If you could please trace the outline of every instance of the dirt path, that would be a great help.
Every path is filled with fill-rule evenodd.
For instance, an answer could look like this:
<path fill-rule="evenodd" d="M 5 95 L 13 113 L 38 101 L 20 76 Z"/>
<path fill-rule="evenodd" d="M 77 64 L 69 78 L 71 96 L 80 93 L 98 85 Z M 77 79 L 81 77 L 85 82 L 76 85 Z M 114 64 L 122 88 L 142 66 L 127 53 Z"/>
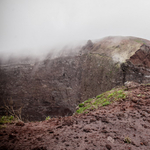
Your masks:
<path fill-rule="evenodd" d="M 26 150 L 30 149 L 35 150 L 150 150 L 150 85 L 145 86 L 141 85 L 138 88 L 130 89 L 131 93 L 127 100 L 113 103 L 113 104 L 108 106 L 102 107 L 96 110 L 84 115 L 77 115 L 70 117 L 58 118 L 54 118 L 47 121 L 31 123 L 26 123 L 22 126 L 18 126 L 14 124 L 7 125 L 7 128 L 0 130 L 0 150 L 9 150 L 13 149 L 18 150 Z"/>

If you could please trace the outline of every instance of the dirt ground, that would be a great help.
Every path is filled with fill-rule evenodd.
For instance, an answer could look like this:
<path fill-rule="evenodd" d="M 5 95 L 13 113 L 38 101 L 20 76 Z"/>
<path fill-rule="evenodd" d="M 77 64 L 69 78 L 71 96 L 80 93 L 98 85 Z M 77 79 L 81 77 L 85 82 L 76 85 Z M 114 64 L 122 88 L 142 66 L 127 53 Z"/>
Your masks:
<path fill-rule="evenodd" d="M 10 124 L 5 128 L 0 130 L 0 150 L 150 150 L 150 85 L 142 85 L 129 89 L 130 93 L 131 92 L 127 99 L 112 104 L 98 109 L 88 113 L 89 114 L 76 115 L 68 117 L 53 118 L 47 121 L 39 122 L 22 123 Z"/>

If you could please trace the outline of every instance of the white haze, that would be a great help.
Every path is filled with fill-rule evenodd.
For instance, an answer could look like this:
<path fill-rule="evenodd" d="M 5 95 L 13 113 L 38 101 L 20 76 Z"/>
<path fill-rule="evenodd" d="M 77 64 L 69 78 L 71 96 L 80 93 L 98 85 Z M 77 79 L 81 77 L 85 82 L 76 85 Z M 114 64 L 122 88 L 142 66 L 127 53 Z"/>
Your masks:
<path fill-rule="evenodd" d="M 76 44 L 83 41 L 91 39 L 99 39 L 106 36 L 115 36 L 119 35 L 124 36 L 134 36 L 143 38 L 150 39 L 150 21 L 149 17 L 150 11 L 150 0 L 0 0 L 0 54 L 7 55 L 7 56 L 25 54 L 31 55 L 32 54 L 42 55 L 46 52 L 55 52 L 62 47 L 68 44 Z"/>

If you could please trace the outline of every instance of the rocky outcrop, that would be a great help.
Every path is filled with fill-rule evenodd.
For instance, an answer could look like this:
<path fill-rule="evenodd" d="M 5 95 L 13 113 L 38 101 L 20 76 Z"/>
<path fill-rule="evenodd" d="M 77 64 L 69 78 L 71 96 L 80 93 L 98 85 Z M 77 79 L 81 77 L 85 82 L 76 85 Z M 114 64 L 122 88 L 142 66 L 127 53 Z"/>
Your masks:
<path fill-rule="evenodd" d="M 136 51 L 134 55 L 130 57 L 130 62 L 135 65 L 141 67 L 150 68 L 150 47 L 145 45 L 144 43 L 140 48 L 140 49 Z"/>
<path fill-rule="evenodd" d="M 150 81 L 150 47 L 144 44 L 140 47 L 140 49 L 136 51 L 134 55 L 132 55 L 128 60 L 127 59 L 125 63 L 122 63 L 122 69 L 124 78 L 124 82 L 127 81 L 134 81 L 140 83 L 149 83 Z"/>
<path fill-rule="evenodd" d="M 129 80 L 133 80 L 140 83 L 145 82 L 145 83 L 149 82 L 149 47 L 145 45 L 140 44 L 135 41 L 130 39 L 131 42 L 127 43 L 127 40 L 123 39 L 117 43 L 113 44 L 112 38 L 109 39 L 101 40 L 101 42 L 93 42 L 89 40 L 85 46 L 81 49 L 79 53 L 73 56 L 66 56 L 60 57 L 53 59 L 46 59 L 42 61 L 34 61 L 36 62 L 29 61 L 30 63 L 11 64 L 1 65 L 0 72 L 0 106 L 8 105 L 12 105 L 14 110 L 22 107 L 22 116 L 23 120 L 27 120 L 31 121 L 38 120 L 44 120 L 48 116 L 54 117 L 57 116 L 64 116 L 73 114 L 77 105 L 87 99 L 95 96 L 101 93 L 111 89 L 116 86 L 121 85 L 125 82 Z M 2 107 L 0 110 L 0 115 L 4 115 L 4 110 Z M 134 47 L 138 48 L 139 46 L 139 50 Z"/>

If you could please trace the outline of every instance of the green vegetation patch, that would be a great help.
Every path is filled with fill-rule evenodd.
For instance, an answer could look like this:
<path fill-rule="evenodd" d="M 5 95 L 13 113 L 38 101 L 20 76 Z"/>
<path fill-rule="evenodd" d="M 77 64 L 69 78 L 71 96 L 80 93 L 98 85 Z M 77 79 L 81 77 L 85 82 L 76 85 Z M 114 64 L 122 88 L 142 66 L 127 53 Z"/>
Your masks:
<path fill-rule="evenodd" d="M 47 116 L 45 120 L 50 120 L 52 118 L 49 116 Z"/>
<path fill-rule="evenodd" d="M 84 105 L 85 103 L 89 103 L 94 99 L 91 98 L 89 99 L 85 101 L 84 100 Z"/>
<path fill-rule="evenodd" d="M 85 105 L 82 103 L 78 105 L 80 106 L 78 107 L 83 107 Z"/>
<path fill-rule="evenodd" d="M 124 138 L 124 142 L 130 144 L 131 142 L 131 140 L 128 136 Z"/>
<path fill-rule="evenodd" d="M 87 113 L 92 110 L 102 106 L 106 106 L 114 102 L 115 101 L 122 100 L 120 99 L 125 99 L 126 97 L 126 93 L 123 88 L 116 88 L 118 89 L 113 89 L 110 91 L 108 91 L 99 95 L 98 94 L 95 98 L 91 98 L 87 100 L 80 104 L 79 105 L 79 109 L 75 112 L 79 114 L 83 113 Z"/>
<path fill-rule="evenodd" d="M 15 116 L 2 116 L 0 119 L 0 124 L 5 124 L 10 123 L 15 120 L 14 117 Z"/>
<path fill-rule="evenodd" d="M 135 42 L 140 43 L 147 44 L 141 39 L 134 39 Z"/>

